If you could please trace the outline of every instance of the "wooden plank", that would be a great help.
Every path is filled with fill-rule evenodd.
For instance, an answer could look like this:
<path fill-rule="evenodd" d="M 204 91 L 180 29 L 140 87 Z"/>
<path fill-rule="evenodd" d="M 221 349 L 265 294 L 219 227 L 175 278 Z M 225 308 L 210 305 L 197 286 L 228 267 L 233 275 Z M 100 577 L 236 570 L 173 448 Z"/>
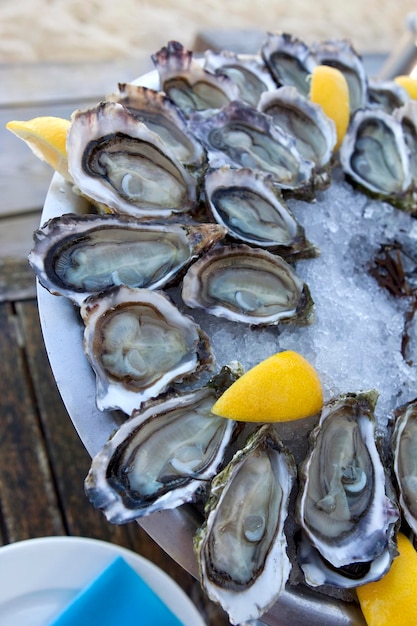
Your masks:
<path fill-rule="evenodd" d="M 22 326 L 24 343 L 27 353 L 29 370 L 33 379 L 35 398 L 38 405 L 61 508 L 65 521 L 66 531 L 71 535 L 92 537 L 124 546 L 140 554 L 157 565 L 171 576 L 193 600 L 206 619 L 207 623 L 225 626 L 230 623 L 222 610 L 209 601 L 201 589 L 199 583 L 173 561 L 135 522 L 122 526 L 111 525 L 105 519 L 102 513 L 94 509 L 84 493 L 83 483 L 90 465 L 90 459 L 75 430 L 65 409 L 56 387 L 43 344 L 39 322 L 36 301 L 18 303 L 16 307 Z"/>
<path fill-rule="evenodd" d="M 36 280 L 33 272 L 29 266 L 27 260 L 12 257 L 10 258 L 0 258 L 0 302 L 11 301 L 33 298 L 36 296 Z"/>
<path fill-rule="evenodd" d="M 58 508 L 54 484 L 49 467 L 47 455 L 33 400 L 30 382 L 27 377 L 20 344 L 20 335 L 16 316 L 10 303 L 0 304 L 0 354 L 8 356 L 2 359 L 2 374 L 0 378 L 0 403 L 2 451 L 0 457 L 0 499 L 3 522 L 4 541 L 11 542 L 39 536 L 59 535 L 64 533 L 64 525 Z"/>
<path fill-rule="evenodd" d="M 0 64 L 0 107 L 7 107 L 38 103 L 48 104 L 53 103 L 71 102 L 75 104 L 79 101 L 90 99 L 100 100 L 105 95 L 116 90 L 118 82 L 128 82 L 154 69 L 150 52 L 148 57 L 126 58 L 115 61 L 104 61 L 76 63 L 28 63 Z"/>

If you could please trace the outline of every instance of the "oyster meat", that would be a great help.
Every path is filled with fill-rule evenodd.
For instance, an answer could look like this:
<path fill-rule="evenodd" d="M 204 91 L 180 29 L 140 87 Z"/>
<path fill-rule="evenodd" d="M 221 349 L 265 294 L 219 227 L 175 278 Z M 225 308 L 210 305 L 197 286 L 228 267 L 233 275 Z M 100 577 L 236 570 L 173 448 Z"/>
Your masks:
<path fill-rule="evenodd" d="M 122 284 L 132 287 L 157 289 L 172 281 L 192 260 L 211 247 L 225 235 L 226 231 L 223 227 L 211 224 L 191 225 L 171 223 L 143 223 L 131 217 L 122 215 L 67 215 L 51 219 L 34 233 L 34 246 L 29 255 L 29 261 L 42 285 L 55 294 L 64 295 L 79 305 L 88 296 Z"/>
<path fill-rule="evenodd" d="M 210 494 L 206 507 L 206 521 L 195 537 L 195 547 L 199 563 L 201 584 L 210 598 L 220 604 L 227 612 L 233 625 L 259 618 L 277 599 L 284 588 L 292 568 L 287 553 L 287 540 L 284 530 L 290 496 L 295 477 L 295 464 L 291 454 L 284 448 L 271 425 L 265 425 L 255 432 L 248 440 L 244 448 L 238 451 L 228 465 L 212 481 Z"/>
<path fill-rule="evenodd" d="M 392 445 L 394 461 L 394 471 L 399 492 L 399 497 L 400 505 L 406 521 L 414 533 L 417 533 L 417 400 L 413 401 L 402 407 L 395 412 L 395 426 Z"/>
<path fill-rule="evenodd" d="M 251 248 L 244 244 L 216 248 L 204 255 L 190 267 L 183 279 L 182 298 L 189 307 L 203 309 L 207 312 L 234 321 L 238 321 L 256 325 L 268 325 L 291 321 L 305 323 L 310 321 L 313 303 L 307 286 L 297 275 L 289 264 L 280 257 L 258 248 Z"/>
<path fill-rule="evenodd" d="M 240 98 L 250 105 L 256 108 L 260 97 L 263 92 L 275 89 L 276 85 L 270 73 L 260 57 L 249 55 L 240 55 L 230 51 L 215 52 L 208 50 L 205 54 L 204 68 L 209 71 L 215 74 L 222 74 L 228 76 L 239 88 Z"/>
<path fill-rule="evenodd" d="M 309 84 L 308 79 L 317 63 L 315 58 L 310 49 L 304 42 L 290 34 L 286 33 L 268 33 L 267 38 L 261 49 L 262 58 L 275 80 L 278 86 L 294 86 L 302 95 L 307 96 L 309 91 Z"/>
<path fill-rule="evenodd" d="M 200 168 L 205 165 L 206 155 L 203 146 L 188 129 L 186 119 L 178 107 L 163 93 L 135 84 L 124 83 L 119 85 L 119 93 L 108 96 L 106 100 L 120 103 L 132 113 L 137 119 L 145 124 L 152 131 L 156 133 L 173 152 L 181 163 L 192 168 Z"/>
<path fill-rule="evenodd" d="M 147 400 L 166 390 L 171 383 L 187 378 L 212 365 L 213 359 L 207 336 L 191 318 L 181 313 L 165 295 L 157 291 L 120 286 L 110 289 L 104 293 L 91 296 L 82 302 L 80 311 L 85 324 L 84 343 L 85 352 L 96 375 L 96 402 L 99 409 L 119 409 L 129 414 Z"/>
<path fill-rule="evenodd" d="M 148 402 L 140 411 L 135 411 L 130 419 L 125 422 L 109 440 L 94 458 L 85 483 L 86 493 L 93 505 L 102 510 L 110 522 L 118 524 L 125 523 L 157 511 L 176 507 L 195 499 L 199 490 L 212 478 L 221 463 L 236 427 L 236 422 L 217 417 L 210 411 L 217 397 L 214 389 L 205 387 L 182 394 L 174 394 L 162 400 Z"/>
<path fill-rule="evenodd" d="M 298 521 L 308 539 L 321 556 L 325 567 L 338 571 L 347 581 L 344 586 L 358 585 L 359 572 L 370 570 L 372 563 L 377 559 L 386 569 L 374 568 L 374 576 L 379 579 L 389 568 L 394 552 L 394 534 L 399 515 L 396 503 L 390 496 L 390 485 L 376 445 L 374 409 L 378 393 L 371 391 L 357 394 L 348 394 L 339 397 L 325 405 L 318 425 L 311 434 L 312 448 L 300 468 L 300 491 L 297 504 Z M 307 581 L 312 585 L 323 584 L 323 578 L 315 561 L 307 559 L 304 571 Z"/>
<path fill-rule="evenodd" d="M 240 241 L 276 252 L 283 256 L 314 256 L 314 247 L 306 239 L 304 230 L 291 211 L 281 193 L 274 184 L 271 175 L 260 171 L 256 171 L 246 168 L 234 169 L 229 166 L 225 166 L 221 168 L 208 170 L 205 177 L 205 194 L 206 202 L 216 222 L 226 228 L 230 236 Z"/>
<path fill-rule="evenodd" d="M 409 152 L 401 123 L 391 115 L 380 109 L 369 108 L 356 111 L 352 118 L 347 132 L 340 148 L 340 156 L 341 164 L 345 173 L 351 182 L 373 197 L 386 200 L 402 209 L 417 214 L 417 205 L 412 183 Z"/>
<path fill-rule="evenodd" d="M 258 110 L 272 117 L 275 124 L 294 138 L 297 149 L 303 158 L 315 164 L 314 170 L 315 186 L 320 187 L 328 186 L 330 182 L 331 161 L 337 138 L 335 125 L 333 121 L 325 115 L 323 109 L 298 92 L 295 87 L 285 86 L 270 92 L 264 92 L 259 101 Z"/>
<path fill-rule="evenodd" d="M 199 63 L 193 59 L 193 53 L 185 49 L 181 43 L 174 41 L 169 41 L 167 45 L 151 56 L 159 75 L 161 88 L 187 117 L 196 111 L 202 111 L 208 109 L 219 109 L 239 97 L 239 88 L 228 76 L 221 74 L 214 74 L 203 69 Z"/>
<path fill-rule="evenodd" d="M 297 150 L 294 138 L 289 135 L 276 126 L 270 118 L 241 101 L 234 101 L 217 113 L 210 115 L 194 115 L 190 123 L 190 128 L 199 137 L 206 147 L 208 152 L 210 165 L 214 168 L 227 164 L 237 168 L 245 167 L 267 171 L 272 175 L 276 184 L 284 189 L 305 191 L 310 188 L 312 172 L 314 164 L 304 159 Z"/>
<path fill-rule="evenodd" d="M 186 212 L 195 205 L 197 198 L 197 180 L 185 168 L 168 145 L 163 142 L 159 135 L 152 131 L 121 104 L 114 102 L 104 102 L 91 109 L 73 113 L 67 139 L 68 168 L 76 186 L 89 198 L 117 213 L 125 213 L 138 217 L 166 217 L 174 213 Z"/>

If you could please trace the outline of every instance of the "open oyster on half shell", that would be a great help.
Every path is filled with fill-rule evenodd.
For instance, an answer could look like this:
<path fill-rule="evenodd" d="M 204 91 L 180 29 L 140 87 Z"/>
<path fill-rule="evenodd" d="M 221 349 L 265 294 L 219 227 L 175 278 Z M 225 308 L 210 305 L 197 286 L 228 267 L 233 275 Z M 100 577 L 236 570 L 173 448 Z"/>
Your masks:
<path fill-rule="evenodd" d="M 207 150 L 210 166 L 214 168 L 228 164 L 236 168 L 245 167 L 268 172 L 273 178 L 276 185 L 283 189 L 293 191 L 302 196 L 311 195 L 311 183 L 314 163 L 303 158 L 297 149 L 295 139 L 274 124 L 273 120 L 240 100 L 236 100 L 214 113 L 194 115 L 190 122 L 190 128 L 204 144 Z"/>
<path fill-rule="evenodd" d="M 340 150 L 340 158 L 342 167 L 349 180 L 367 194 L 375 198 L 385 200 L 391 203 L 395 206 L 417 216 L 417 195 L 412 176 L 410 154 L 401 122 L 393 116 L 380 109 L 369 108 L 357 110 L 352 118 L 347 132 L 343 140 Z"/>
<path fill-rule="evenodd" d="M 66 296 L 79 305 L 88 296 L 121 284 L 137 288 L 158 289 L 172 282 L 193 260 L 218 242 L 227 233 L 225 228 L 212 224 L 191 225 L 159 222 L 145 223 L 129 216 L 108 214 L 102 215 L 75 215 L 67 214 L 50 220 L 34 233 L 34 246 L 29 255 L 29 262 L 42 284 L 52 293 Z"/>
<path fill-rule="evenodd" d="M 307 582 L 313 586 L 328 584 L 343 587 L 349 587 L 380 578 L 388 571 L 395 552 L 395 531 L 399 518 L 399 512 L 376 443 L 374 409 L 377 398 L 375 390 L 356 394 L 345 394 L 326 404 L 322 411 L 319 424 L 311 434 L 311 449 L 300 468 L 300 489 L 297 505 L 297 518 L 307 539 L 315 550 L 303 547 L 300 552 L 300 562 Z"/>
<path fill-rule="evenodd" d="M 275 252 L 285 257 L 307 257 L 317 255 L 317 250 L 306 238 L 304 230 L 293 214 L 279 190 L 274 184 L 271 175 L 261 171 L 255 171 L 248 168 L 235 169 L 228 166 L 207 171 L 205 178 L 205 199 L 212 215 L 218 224 L 226 228 L 229 235 L 236 240 Z"/>
<path fill-rule="evenodd" d="M 108 290 L 104 293 L 91 296 L 82 302 L 80 312 L 85 324 L 84 341 L 85 352 L 96 375 L 96 402 L 99 409 L 119 409 L 128 414 L 140 407 L 143 402 L 165 391 L 170 384 L 196 374 L 201 370 L 212 366 L 214 359 L 207 336 L 191 318 L 181 313 L 163 292 L 119 286 Z"/>
<path fill-rule="evenodd" d="M 193 500 L 215 474 L 221 464 L 236 427 L 236 422 L 217 417 L 210 411 L 216 399 L 216 390 L 207 386 L 184 393 L 169 395 L 165 398 L 147 403 L 119 428 L 94 458 L 85 483 L 85 489 L 88 497 L 94 506 L 102 510 L 110 522 L 118 524 L 125 523 L 157 511 L 176 507 Z"/>
<path fill-rule="evenodd" d="M 107 101 L 103 102 L 88 110 L 79 110 L 73 113 L 67 138 L 68 168 L 74 182 L 83 195 L 117 213 L 124 213 L 138 217 L 156 218 L 189 211 L 197 202 L 197 179 L 188 171 L 168 145 L 161 138 L 158 134 L 151 130 L 131 112 L 120 103 Z"/>
<path fill-rule="evenodd" d="M 183 279 L 182 290 L 182 298 L 189 307 L 203 309 L 208 313 L 231 320 L 256 325 L 274 325 L 282 322 L 309 323 L 312 319 L 313 302 L 308 287 L 298 276 L 290 265 L 282 258 L 265 250 L 250 247 L 245 244 L 218 247 L 204 255 L 190 267 Z"/>
<path fill-rule="evenodd" d="M 258 618 L 275 602 L 284 588 L 292 567 L 286 551 L 287 543 L 284 527 L 287 517 L 289 500 L 296 474 L 294 459 L 280 441 L 271 425 L 264 425 L 250 436 L 245 446 L 237 452 L 228 465 L 212 481 L 210 493 L 206 506 L 206 521 L 195 537 L 195 547 L 200 569 L 201 584 L 211 599 L 219 603 L 227 612 L 232 624 L 238 624 Z"/>

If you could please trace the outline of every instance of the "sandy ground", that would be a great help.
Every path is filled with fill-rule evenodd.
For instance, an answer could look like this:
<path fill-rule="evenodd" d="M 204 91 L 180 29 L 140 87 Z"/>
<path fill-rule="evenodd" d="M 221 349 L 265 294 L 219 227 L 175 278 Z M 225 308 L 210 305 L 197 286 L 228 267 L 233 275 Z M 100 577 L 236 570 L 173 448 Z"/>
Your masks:
<path fill-rule="evenodd" d="M 263 31 L 286 31 L 296 35 L 307 42 L 335 37 L 348 37 L 359 52 L 385 52 L 393 48 L 407 30 L 406 17 L 417 10 L 417 2 L 413 0 L 308 0 L 171 0 L 0 0 L 0 62 L 109 60 L 148 55 L 157 50 L 170 39 L 176 39 L 191 48 L 197 32 L 206 29 L 255 29 Z"/>

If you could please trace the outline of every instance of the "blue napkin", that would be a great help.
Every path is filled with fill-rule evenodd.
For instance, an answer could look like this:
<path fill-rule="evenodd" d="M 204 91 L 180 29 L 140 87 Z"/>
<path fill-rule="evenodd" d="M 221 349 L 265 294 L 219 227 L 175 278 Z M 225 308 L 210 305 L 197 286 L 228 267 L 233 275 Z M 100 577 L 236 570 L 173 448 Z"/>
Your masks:
<path fill-rule="evenodd" d="M 154 592 L 130 566 L 119 556 L 95 579 L 77 595 L 74 599 L 49 626 L 180 626 L 185 626 Z"/>

